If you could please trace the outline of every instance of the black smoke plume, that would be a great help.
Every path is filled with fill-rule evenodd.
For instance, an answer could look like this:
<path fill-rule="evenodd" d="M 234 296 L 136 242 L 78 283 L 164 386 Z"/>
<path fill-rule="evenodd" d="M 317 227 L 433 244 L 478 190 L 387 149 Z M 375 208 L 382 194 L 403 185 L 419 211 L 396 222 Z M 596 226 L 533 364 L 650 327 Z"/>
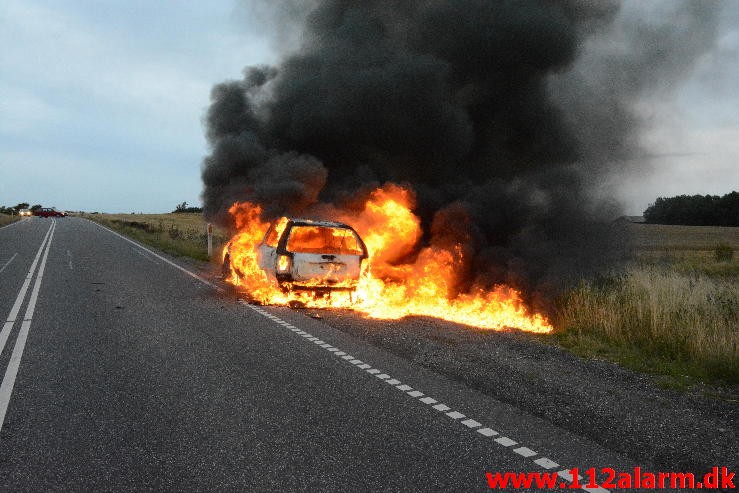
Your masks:
<path fill-rule="evenodd" d="M 711 47 L 719 5 L 713 2 L 649 2 L 663 10 L 640 17 L 631 4 L 597 0 L 421 0 L 324 1 L 275 3 L 281 28 L 292 29 L 291 14 L 297 12 L 302 44 L 285 55 L 277 67 L 247 67 L 243 80 L 221 83 L 214 88 L 206 122 L 211 151 L 203 166 L 205 215 L 228 224 L 227 208 L 236 200 L 253 200 L 265 206 L 267 215 L 307 214 L 317 202 L 350 203 L 372 186 L 387 182 L 408 183 L 416 191 L 427 244 L 463 243 L 471 261 L 460 274 L 460 288 L 506 281 L 537 300 L 546 300 L 569 280 L 600 270 L 619 256 L 621 240 L 611 222 L 620 210 L 610 195 L 595 191 L 607 178 L 634 165 L 640 127 L 634 103 L 649 92 L 669 91 L 700 54 Z"/>

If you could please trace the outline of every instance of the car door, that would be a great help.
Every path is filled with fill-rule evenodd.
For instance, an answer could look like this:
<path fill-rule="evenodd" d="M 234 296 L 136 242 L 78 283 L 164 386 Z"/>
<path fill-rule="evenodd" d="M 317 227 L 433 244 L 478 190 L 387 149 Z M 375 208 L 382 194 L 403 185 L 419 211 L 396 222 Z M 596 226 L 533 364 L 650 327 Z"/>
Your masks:
<path fill-rule="evenodd" d="M 274 224 L 273 224 L 266 233 L 262 242 L 257 248 L 257 259 L 259 267 L 270 277 L 274 277 L 276 268 L 276 251 L 279 238 L 278 232 Z"/>

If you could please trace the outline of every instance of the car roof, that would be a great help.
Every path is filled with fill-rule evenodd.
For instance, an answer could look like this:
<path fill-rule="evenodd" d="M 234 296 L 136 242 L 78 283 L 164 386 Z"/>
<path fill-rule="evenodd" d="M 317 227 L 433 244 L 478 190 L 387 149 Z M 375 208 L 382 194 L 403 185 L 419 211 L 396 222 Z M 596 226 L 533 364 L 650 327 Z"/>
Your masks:
<path fill-rule="evenodd" d="M 332 221 L 315 220 L 302 218 L 288 218 L 290 222 L 294 225 L 301 226 L 313 226 L 328 227 L 348 229 L 353 229 L 348 225 L 343 223 Z"/>

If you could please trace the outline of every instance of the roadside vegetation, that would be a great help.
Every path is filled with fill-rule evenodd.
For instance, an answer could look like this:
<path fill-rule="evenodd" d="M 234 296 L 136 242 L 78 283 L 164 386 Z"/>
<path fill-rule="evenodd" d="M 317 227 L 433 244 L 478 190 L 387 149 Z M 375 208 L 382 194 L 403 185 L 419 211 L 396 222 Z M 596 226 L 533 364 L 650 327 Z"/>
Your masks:
<path fill-rule="evenodd" d="M 18 217 L 20 216 L 1 213 L 0 214 L 0 227 L 5 226 L 14 222 L 22 218 Z"/>
<path fill-rule="evenodd" d="M 14 206 L 0 206 L 0 227 L 5 226 L 21 219 L 19 215 L 20 211 L 29 207 L 29 203 L 20 203 Z"/>
<path fill-rule="evenodd" d="M 166 214 L 80 214 L 81 217 L 88 218 L 142 243 L 176 256 L 184 256 L 203 261 L 208 261 L 206 223 L 201 213 L 177 212 Z M 213 249 L 213 256 L 216 260 L 220 258 L 220 252 L 229 238 L 228 233 L 214 226 L 212 239 Z"/>
<path fill-rule="evenodd" d="M 562 297 L 557 315 L 555 336 L 561 344 L 579 355 L 611 360 L 633 369 L 660 374 L 666 386 L 681 388 L 699 382 L 739 385 L 739 263 L 734 252 L 739 249 L 739 228 L 672 226 L 633 224 L 635 260 L 624 272 L 599 280 L 582 284 Z"/>

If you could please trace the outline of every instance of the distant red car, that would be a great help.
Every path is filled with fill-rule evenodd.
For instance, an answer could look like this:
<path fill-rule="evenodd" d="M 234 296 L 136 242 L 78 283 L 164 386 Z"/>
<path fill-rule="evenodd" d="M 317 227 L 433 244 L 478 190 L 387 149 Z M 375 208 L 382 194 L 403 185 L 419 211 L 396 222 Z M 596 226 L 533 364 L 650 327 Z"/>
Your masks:
<path fill-rule="evenodd" d="M 33 211 L 33 215 L 41 217 L 66 217 L 67 215 L 65 212 L 56 210 L 55 208 L 40 208 Z"/>

